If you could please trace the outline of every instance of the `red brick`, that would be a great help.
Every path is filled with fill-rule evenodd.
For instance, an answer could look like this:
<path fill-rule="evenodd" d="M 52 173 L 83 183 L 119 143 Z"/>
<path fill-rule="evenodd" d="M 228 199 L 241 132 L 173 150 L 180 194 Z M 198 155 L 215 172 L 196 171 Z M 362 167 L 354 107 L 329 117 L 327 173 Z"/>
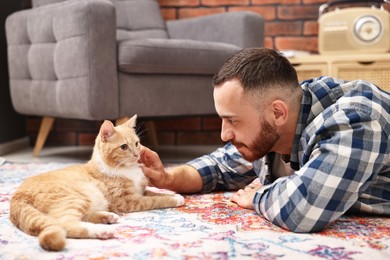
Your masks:
<path fill-rule="evenodd" d="M 252 0 L 252 4 L 266 5 L 267 4 L 281 4 L 279 5 L 286 4 L 297 4 L 301 3 L 301 0 Z"/>
<path fill-rule="evenodd" d="M 273 37 L 265 37 L 264 40 L 264 47 L 269 48 L 273 48 L 271 49 L 275 48 L 274 44 L 274 40 Z"/>
<path fill-rule="evenodd" d="M 249 4 L 249 0 L 201 0 L 201 4 L 205 6 L 213 6 L 238 5 L 247 5 Z"/>
<path fill-rule="evenodd" d="M 182 8 L 178 10 L 179 14 L 179 19 L 182 18 L 187 18 L 196 17 L 214 14 L 222 13 L 226 12 L 224 8 Z"/>
<path fill-rule="evenodd" d="M 275 22 L 269 22 L 265 23 L 265 30 L 266 36 L 277 36 L 296 35 L 301 35 L 302 33 L 302 22 L 300 21 L 277 21 Z"/>
<path fill-rule="evenodd" d="M 228 10 L 229 12 L 234 11 L 251 11 L 259 14 L 262 15 L 263 19 L 266 21 L 270 21 L 275 19 L 276 17 L 276 8 L 272 6 L 264 6 L 260 7 L 254 6 L 251 6 L 247 7 L 229 7 Z"/>
<path fill-rule="evenodd" d="M 317 36 L 318 34 L 318 23 L 315 21 L 308 21 L 304 23 L 304 30 L 303 35 L 308 36 Z"/>
<path fill-rule="evenodd" d="M 190 6 L 199 6 L 200 4 L 200 0 L 158 0 L 159 3 L 161 7 L 170 7 L 175 6 L 173 7 L 179 6 L 177 7 Z"/>
<path fill-rule="evenodd" d="M 52 131 L 53 132 L 50 132 L 46 142 L 44 146 L 73 146 L 78 145 L 77 140 L 77 134 L 73 132 L 66 132 L 60 133 Z M 38 135 L 31 135 L 31 140 L 33 144 L 35 144 L 37 136 Z"/>
<path fill-rule="evenodd" d="M 215 130 L 220 131 L 221 129 L 221 118 L 220 118 L 217 116 L 213 117 L 204 117 L 202 120 L 202 129 L 205 130 Z"/>
<path fill-rule="evenodd" d="M 176 145 L 176 133 L 174 132 L 158 132 L 157 136 L 159 145 Z M 141 138 L 141 142 L 146 145 L 150 145 L 151 144 L 149 139 L 145 136 L 142 140 Z"/>
<path fill-rule="evenodd" d="M 33 132 L 38 131 L 42 120 L 42 117 L 28 116 L 26 118 L 26 131 L 29 132 Z"/>
<path fill-rule="evenodd" d="M 178 133 L 177 140 L 177 145 L 206 145 L 223 144 L 223 143 L 220 138 L 220 133 L 215 131 L 216 132 L 200 132 L 196 131 L 198 132 L 194 132 L 188 133 L 189 132 L 183 133 Z"/>
<path fill-rule="evenodd" d="M 292 49 L 297 50 L 303 50 L 311 52 L 317 52 L 318 50 L 318 42 L 317 37 L 276 37 L 275 40 L 275 48 L 276 48 L 280 50 Z"/>
<path fill-rule="evenodd" d="M 78 134 L 78 145 L 85 146 L 92 146 L 94 145 L 97 134 L 87 133 L 82 133 Z"/>
<path fill-rule="evenodd" d="M 277 11 L 277 17 L 280 19 L 285 20 L 289 20 L 310 19 L 317 19 L 318 17 L 318 6 L 290 6 L 284 5 L 286 6 L 278 6 Z"/>
<path fill-rule="evenodd" d="M 190 117 L 186 118 L 168 119 L 160 120 L 156 120 L 155 123 L 157 131 L 178 130 L 176 131 L 191 130 L 201 130 L 201 118 L 199 117 Z"/>
<path fill-rule="evenodd" d="M 176 9 L 172 8 L 163 8 L 162 10 L 161 8 L 161 13 L 164 19 L 167 20 L 173 20 L 177 19 L 177 14 Z"/>
<path fill-rule="evenodd" d="M 303 4 L 321 4 L 329 2 L 326 0 L 303 0 Z"/>

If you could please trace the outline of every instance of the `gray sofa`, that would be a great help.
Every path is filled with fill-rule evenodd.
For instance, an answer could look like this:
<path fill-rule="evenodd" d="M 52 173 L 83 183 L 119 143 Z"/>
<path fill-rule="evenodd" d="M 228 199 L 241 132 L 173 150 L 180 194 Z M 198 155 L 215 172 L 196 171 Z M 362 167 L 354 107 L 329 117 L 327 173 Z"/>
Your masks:
<path fill-rule="evenodd" d="M 164 21 L 161 15 L 158 2 L 154 0 L 32 0 L 33 8 L 11 14 L 6 20 L 6 31 L 11 94 L 13 105 L 16 111 L 22 114 L 40 116 L 44 118 L 34 152 L 38 154 L 44 143 L 55 118 L 70 118 L 90 120 L 117 119 L 125 118 L 134 114 L 146 118 L 215 114 L 213 106 L 211 80 L 218 67 L 233 54 L 242 48 L 263 45 L 263 21 L 260 15 L 248 12 L 234 12 L 180 20 Z"/>

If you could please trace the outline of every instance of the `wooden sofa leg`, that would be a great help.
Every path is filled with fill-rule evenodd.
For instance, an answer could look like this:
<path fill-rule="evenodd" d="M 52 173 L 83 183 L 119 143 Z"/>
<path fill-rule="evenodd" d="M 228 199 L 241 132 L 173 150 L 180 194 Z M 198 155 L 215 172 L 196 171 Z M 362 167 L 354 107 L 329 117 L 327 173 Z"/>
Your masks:
<path fill-rule="evenodd" d="M 153 148 L 157 148 L 158 146 L 158 142 L 157 133 L 155 125 L 156 124 L 152 121 L 145 121 L 144 123 L 145 127 L 147 130 L 147 134 Z M 115 122 L 116 125 L 119 125 L 125 123 L 128 119 L 129 121 L 130 117 L 124 117 L 117 119 Z"/>
<path fill-rule="evenodd" d="M 37 138 L 34 148 L 33 152 L 33 156 L 38 156 L 41 151 L 43 146 L 46 141 L 47 138 L 52 127 L 54 122 L 54 118 L 52 117 L 43 117 L 41 123 Z"/>

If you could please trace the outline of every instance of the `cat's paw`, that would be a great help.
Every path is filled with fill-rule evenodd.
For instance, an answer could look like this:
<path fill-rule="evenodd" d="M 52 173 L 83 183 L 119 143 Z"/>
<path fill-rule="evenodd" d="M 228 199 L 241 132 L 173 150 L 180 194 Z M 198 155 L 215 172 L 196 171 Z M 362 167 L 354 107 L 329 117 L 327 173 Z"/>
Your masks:
<path fill-rule="evenodd" d="M 108 239 L 112 239 L 115 238 L 115 232 L 107 231 L 108 232 L 103 232 L 98 235 L 97 238 L 100 239 L 104 240 Z"/>
<path fill-rule="evenodd" d="M 115 238 L 116 228 L 111 227 L 113 226 L 109 226 L 103 225 L 95 224 L 95 226 L 89 230 L 90 232 L 91 237 L 92 237 L 105 240 L 106 239 L 110 239 Z"/>
<path fill-rule="evenodd" d="M 119 216 L 117 214 L 110 212 L 109 211 L 103 219 L 103 223 L 106 224 L 113 224 L 118 223 L 119 219 Z"/>
<path fill-rule="evenodd" d="M 176 199 L 177 204 L 176 206 L 178 207 L 183 205 L 185 204 L 185 200 L 183 196 L 178 194 L 175 194 L 174 197 L 175 201 Z"/>
<path fill-rule="evenodd" d="M 84 220 L 92 223 L 99 224 L 114 224 L 118 222 L 119 218 L 120 217 L 116 214 L 112 212 L 104 211 L 95 211 L 97 212 L 93 212 L 85 216 Z"/>

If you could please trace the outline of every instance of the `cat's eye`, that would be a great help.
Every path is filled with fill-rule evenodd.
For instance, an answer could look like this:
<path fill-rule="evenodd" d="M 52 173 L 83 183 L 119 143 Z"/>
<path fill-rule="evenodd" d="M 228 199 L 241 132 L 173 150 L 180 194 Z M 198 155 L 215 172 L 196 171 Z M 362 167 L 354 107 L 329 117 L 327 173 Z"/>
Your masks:
<path fill-rule="evenodd" d="M 121 150 L 127 150 L 129 148 L 127 144 L 122 144 L 120 147 Z"/>
<path fill-rule="evenodd" d="M 135 144 L 137 148 L 138 146 L 139 148 L 140 143 L 138 140 Z"/>

